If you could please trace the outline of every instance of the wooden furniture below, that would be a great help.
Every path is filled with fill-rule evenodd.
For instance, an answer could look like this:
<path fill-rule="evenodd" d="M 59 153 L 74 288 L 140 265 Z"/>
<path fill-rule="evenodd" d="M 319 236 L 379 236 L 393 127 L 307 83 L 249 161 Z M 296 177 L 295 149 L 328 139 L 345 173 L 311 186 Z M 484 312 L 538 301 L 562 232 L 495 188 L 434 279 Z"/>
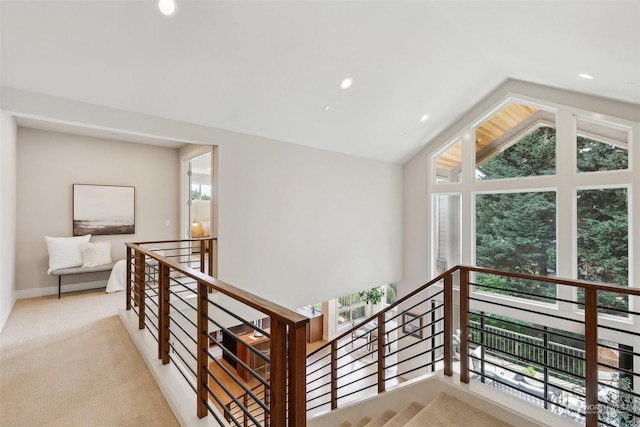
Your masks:
<path fill-rule="evenodd" d="M 237 348 L 237 357 L 252 369 L 256 369 L 266 365 L 265 361 L 248 348 L 247 344 L 259 351 L 268 352 L 270 345 L 270 338 L 264 335 L 256 336 L 252 332 L 238 337 Z M 238 376 L 246 382 L 249 381 L 251 376 L 247 370 L 242 365 L 238 363 L 236 369 Z M 269 333 L 269 329 L 264 330 Z"/>
<path fill-rule="evenodd" d="M 323 332 L 323 312 L 306 307 L 295 310 L 299 313 L 305 316 L 310 318 L 310 320 L 306 327 L 306 336 L 307 342 L 311 343 L 317 341 L 322 340 Z"/>

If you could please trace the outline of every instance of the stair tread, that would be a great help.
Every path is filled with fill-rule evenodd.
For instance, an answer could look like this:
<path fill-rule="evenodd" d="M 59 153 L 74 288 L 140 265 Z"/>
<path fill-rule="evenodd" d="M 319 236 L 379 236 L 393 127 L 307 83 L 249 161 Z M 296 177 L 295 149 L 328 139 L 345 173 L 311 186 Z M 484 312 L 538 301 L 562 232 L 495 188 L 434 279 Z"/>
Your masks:
<path fill-rule="evenodd" d="M 352 427 L 352 424 L 350 422 L 346 421 L 342 423 L 341 423 L 339 427 Z"/>
<path fill-rule="evenodd" d="M 367 427 L 382 427 L 392 418 L 396 415 L 396 412 L 392 410 L 386 410 L 381 414 L 379 415 L 374 418 L 368 423 L 364 426 Z"/>
<path fill-rule="evenodd" d="M 354 423 L 353 427 L 365 427 L 367 423 L 371 422 L 371 418 L 367 416 L 366 416 L 361 419 L 355 424 Z"/>
<path fill-rule="evenodd" d="M 405 427 L 422 427 L 427 425 L 431 427 L 466 426 L 471 425 L 475 427 L 506 427 L 511 425 L 493 416 L 446 393 L 441 392 L 438 397 L 431 402 L 413 417 L 409 422 L 405 424 Z"/>
<path fill-rule="evenodd" d="M 386 423 L 383 427 L 402 427 L 412 418 L 425 407 L 423 405 L 417 402 L 411 402 Z"/>

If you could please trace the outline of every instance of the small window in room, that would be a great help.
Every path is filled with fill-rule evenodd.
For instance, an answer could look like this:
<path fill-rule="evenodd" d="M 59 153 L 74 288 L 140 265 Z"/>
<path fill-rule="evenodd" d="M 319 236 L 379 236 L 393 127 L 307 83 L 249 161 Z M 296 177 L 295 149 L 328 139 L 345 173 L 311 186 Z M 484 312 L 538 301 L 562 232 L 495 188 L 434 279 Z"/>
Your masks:
<path fill-rule="evenodd" d="M 475 131 L 476 155 L 476 180 L 483 180 L 550 175 L 554 175 L 556 170 L 556 122 L 555 113 L 524 104 L 511 102 L 477 127 Z"/>
<path fill-rule="evenodd" d="M 556 271 L 556 193 L 551 191 L 539 192 L 476 194 L 476 264 L 481 267 L 517 273 L 544 276 L 554 276 Z M 478 273 L 477 282 L 479 290 L 535 300 L 550 303 L 550 299 L 541 297 L 555 297 L 556 293 L 555 285 L 518 279 L 510 279 Z"/>
<path fill-rule="evenodd" d="M 578 190 L 577 195 L 577 261 L 578 279 L 601 283 L 629 286 L 629 252 L 628 193 L 627 188 L 598 188 L 600 189 Z M 599 302 L 601 312 L 622 316 L 627 315 L 607 308 L 626 310 L 628 306 L 628 296 L 611 293 L 599 292 Z M 578 300 L 583 301 L 584 296 L 580 292 Z"/>
<path fill-rule="evenodd" d="M 366 311 L 366 304 L 359 292 L 354 293 L 338 298 L 338 308 L 337 312 L 338 328 L 345 325 L 350 324 L 355 321 L 364 320 L 367 314 Z"/>
<path fill-rule="evenodd" d="M 454 183 L 461 182 L 462 149 L 462 141 L 459 139 L 452 143 L 442 152 L 435 157 L 436 183 Z"/>
<path fill-rule="evenodd" d="M 624 128 L 611 126 L 588 120 L 579 118 L 576 120 L 577 168 L 577 172 L 591 172 L 621 170 L 628 169 L 628 150 L 630 138 L 630 131 Z"/>

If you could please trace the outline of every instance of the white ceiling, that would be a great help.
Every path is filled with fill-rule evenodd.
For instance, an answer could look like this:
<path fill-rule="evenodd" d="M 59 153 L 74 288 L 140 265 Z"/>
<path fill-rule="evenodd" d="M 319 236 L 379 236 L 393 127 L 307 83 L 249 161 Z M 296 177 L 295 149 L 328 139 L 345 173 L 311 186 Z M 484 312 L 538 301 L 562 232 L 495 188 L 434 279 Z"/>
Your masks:
<path fill-rule="evenodd" d="M 54 1 L 1 0 L 1 85 L 64 98 L 392 162 L 404 162 L 506 79 L 516 79 L 640 104 L 640 1 L 266 1 L 178 1 L 178 13 L 171 19 L 158 14 L 154 1 Z M 354 85 L 346 91 L 338 87 L 344 77 L 353 77 Z M 579 79 L 578 73 L 592 73 L 594 80 Z M 430 116 L 424 123 L 419 120 L 424 113 Z"/>

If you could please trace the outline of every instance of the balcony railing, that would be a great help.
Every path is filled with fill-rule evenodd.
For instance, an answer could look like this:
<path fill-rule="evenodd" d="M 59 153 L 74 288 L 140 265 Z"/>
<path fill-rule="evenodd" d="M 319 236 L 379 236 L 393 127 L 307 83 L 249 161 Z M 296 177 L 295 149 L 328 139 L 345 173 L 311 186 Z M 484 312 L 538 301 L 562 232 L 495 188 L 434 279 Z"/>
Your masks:
<path fill-rule="evenodd" d="M 146 329 L 158 343 L 158 357 L 164 365 L 171 363 L 180 373 L 196 395 L 195 413 L 201 418 L 211 414 L 220 425 L 250 426 L 306 426 L 304 379 L 306 326 L 308 318 L 250 293 L 214 279 L 216 239 L 127 243 L 127 310 L 134 310 L 137 315 L 139 329 Z"/>
<path fill-rule="evenodd" d="M 216 239 L 190 241 L 127 243 L 128 269 L 127 308 L 136 312 L 139 326 L 155 338 L 161 363 L 174 365 L 197 396 L 194 410 L 200 418 L 211 414 L 222 425 L 249 426 L 305 426 L 307 418 L 401 386 L 405 381 L 439 371 L 451 377 L 456 367 L 464 384 L 475 380 L 587 425 L 636 426 L 640 420 L 640 381 L 633 362 L 639 360 L 638 312 L 632 311 L 640 290 L 547 277 L 537 277 L 464 266 L 455 266 L 368 319 L 349 328 L 306 357 L 305 328 L 309 318 L 213 278 L 215 274 Z M 488 275 L 511 281 L 539 282 L 564 291 L 530 295 L 526 291 L 515 292 L 516 287 L 494 288 Z"/>

